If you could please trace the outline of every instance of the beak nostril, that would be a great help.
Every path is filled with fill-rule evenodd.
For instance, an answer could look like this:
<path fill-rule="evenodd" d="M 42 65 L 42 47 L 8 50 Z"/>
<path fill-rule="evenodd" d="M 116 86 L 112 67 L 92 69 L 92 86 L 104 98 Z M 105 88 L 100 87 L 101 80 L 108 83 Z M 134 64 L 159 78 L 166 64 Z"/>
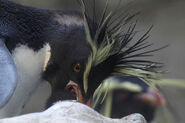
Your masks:
<path fill-rule="evenodd" d="M 66 90 L 72 93 L 75 93 L 75 90 L 73 86 L 69 85 L 70 86 L 66 86 L 65 90 Z"/>
<path fill-rule="evenodd" d="M 67 90 L 71 91 L 74 90 L 72 87 L 69 87 Z"/>

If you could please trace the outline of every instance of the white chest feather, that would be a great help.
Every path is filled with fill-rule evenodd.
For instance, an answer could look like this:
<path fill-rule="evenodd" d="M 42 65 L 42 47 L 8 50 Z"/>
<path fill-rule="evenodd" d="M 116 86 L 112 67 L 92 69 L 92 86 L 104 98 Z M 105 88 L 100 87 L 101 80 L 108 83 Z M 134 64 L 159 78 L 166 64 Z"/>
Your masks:
<path fill-rule="evenodd" d="M 13 55 L 16 65 L 18 73 L 18 84 L 14 94 L 10 100 L 7 105 L 0 110 L 0 118 L 5 117 L 13 116 L 18 114 L 22 111 L 21 110 L 30 97 L 31 95 L 40 84 L 42 82 L 41 78 L 41 74 L 48 61 L 50 57 L 50 48 L 48 44 L 46 44 L 43 48 L 36 52 L 26 46 L 23 45 L 19 47 L 14 50 L 12 55 Z"/>

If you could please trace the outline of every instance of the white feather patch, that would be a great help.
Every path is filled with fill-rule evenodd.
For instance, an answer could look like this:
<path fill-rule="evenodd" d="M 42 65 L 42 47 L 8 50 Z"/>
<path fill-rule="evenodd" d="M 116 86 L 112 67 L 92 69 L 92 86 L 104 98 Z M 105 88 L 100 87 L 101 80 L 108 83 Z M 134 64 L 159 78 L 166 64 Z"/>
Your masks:
<path fill-rule="evenodd" d="M 50 59 L 51 55 L 51 49 L 49 44 L 46 44 L 45 49 L 46 49 L 46 53 L 44 63 L 43 71 L 45 71 L 48 63 Z"/>
<path fill-rule="evenodd" d="M 49 48 L 50 50 L 49 44 L 46 44 L 43 48 L 36 52 L 24 45 L 18 46 L 20 47 L 15 48 L 12 54 L 15 61 L 18 73 L 18 84 L 13 96 L 12 97 L 8 103 L 0 110 L 0 118 L 14 116 L 20 113 L 22 109 L 25 104 L 29 99 L 34 91 L 35 91 L 42 81 L 41 76 L 41 74 L 44 68 L 48 62 L 50 57 L 50 55 L 48 56 Z"/>
<path fill-rule="evenodd" d="M 65 15 L 55 14 L 55 16 L 53 20 L 55 20 L 58 24 L 63 25 L 69 25 L 74 24 L 79 25 L 83 25 L 83 19 L 81 17 L 75 16 Z"/>

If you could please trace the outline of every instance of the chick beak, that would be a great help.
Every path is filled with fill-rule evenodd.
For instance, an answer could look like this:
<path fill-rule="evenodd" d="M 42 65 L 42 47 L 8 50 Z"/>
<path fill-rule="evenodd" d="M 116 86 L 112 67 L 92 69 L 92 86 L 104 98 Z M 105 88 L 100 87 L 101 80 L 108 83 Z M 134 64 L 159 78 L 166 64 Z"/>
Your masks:
<path fill-rule="evenodd" d="M 71 93 L 75 93 L 77 97 L 77 101 L 83 104 L 85 104 L 89 106 L 90 107 L 92 107 L 91 103 L 91 99 L 89 99 L 86 103 L 84 98 L 84 96 L 83 98 L 82 92 L 79 87 L 77 83 L 76 83 L 71 80 L 70 80 L 66 86 L 66 90 L 70 91 Z"/>
<path fill-rule="evenodd" d="M 158 91 L 151 88 L 150 87 L 147 91 L 147 92 L 139 94 L 139 98 L 140 98 L 145 102 L 153 106 L 159 106 L 167 104 L 166 103 L 166 101 L 163 95 Z"/>

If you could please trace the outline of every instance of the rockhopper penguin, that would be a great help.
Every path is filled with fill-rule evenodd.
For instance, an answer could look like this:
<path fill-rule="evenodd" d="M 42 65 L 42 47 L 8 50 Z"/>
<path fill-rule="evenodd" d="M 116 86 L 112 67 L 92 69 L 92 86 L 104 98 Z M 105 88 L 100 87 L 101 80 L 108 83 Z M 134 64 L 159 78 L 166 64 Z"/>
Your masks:
<path fill-rule="evenodd" d="M 108 79 L 103 83 L 102 87 L 98 88 L 95 93 L 95 101 L 100 95 L 101 99 L 107 92 L 105 99 L 102 101 L 95 102 L 94 107 L 95 110 L 108 117 L 115 118 L 121 118 L 128 115 L 135 113 L 139 113 L 143 115 L 147 121 L 147 122 L 151 122 L 155 117 L 156 109 L 161 106 L 163 106 L 167 103 L 164 97 L 161 92 L 152 88 L 145 83 L 141 80 L 135 77 L 117 76 L 115 76 Z"/>
<path fill-rule="evenodd" d="M 20 113 L 22 108 L 42 79 L 46 80 L 51 84 L 52 90 L 51 96 L 48 100 L 47 107 L 62 97 L 67 99 L 76 97 L 79 102 L 91 105 L 91 102 L 94 92 L 103 81 L 109 77 L 117 75 L 126 76 L 134 76 L 146 81 L 149 79 L 157 79 L 158 70 L 161 66 L 157 63 L 149 60 L 140 59 L 140 57 L 145 57 L 162 48 L 152 50 L 146 48 L 150 48 L 151 44 L 145 41 L 148 37 L 148 31 L 136 41 L 132 41 L 136 33 L 135 29 L 136 23 L 128 24 L 135 15 L 122 16 L 118 21 L 117 10 L 113 11 L 109 13 L 107 9 L 108 5 L 108 1 L 100 19 L 96 19 L 96 9 L 94 4 L 92 11 L 88 11 L 89 7 L 86 0 L 80 0 L 82 11 L 82 13 L 76 12 L 63 12 L 59 10 L 50 10 L 34 8 L 20 5 L 7 0 L 0 0 L 0 38 L 5 45 L 2 49 L 8 49 L 5 54 L 11 53 L 12 57 L 11 61 L 15 61 L 16 66 L 12 63 L 11 67 L 13 68 L 11 72 L 14 74 L 6 75 L 7 77 L 11 77 L 16 74 L 15 71 L 17 71 L 18 77 L 18 84 L 14 94 L 13 91 L 16 86 L 16 77 L 14 77 L 12 84 L 7 84 L 5 88 L 11 88 L 11 90 L 4 100 L 2 100 L 0 112 L 0 117 L 12 116 Z M 0 88 L 1 92 L 0 96 L 4 96 L 7 92 L 2 90 L 5 79 L 0 82 Z M 8 103 L 4 105 L 8 100 L 12 94 L 13 96 Z"/>

